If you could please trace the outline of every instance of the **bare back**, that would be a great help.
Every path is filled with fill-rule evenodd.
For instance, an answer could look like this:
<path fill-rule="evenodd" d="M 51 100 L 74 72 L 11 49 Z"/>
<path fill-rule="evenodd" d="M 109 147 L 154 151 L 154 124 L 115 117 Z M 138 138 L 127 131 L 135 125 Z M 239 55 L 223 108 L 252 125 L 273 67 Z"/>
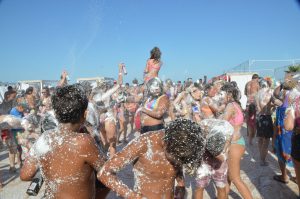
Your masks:
<path fill-rule="evenodd" d="M 38 161 L 44 178 L 46 187 L 45 194 L 46 198 L 60 198 L 64 199 L 79 198 L 79 199 L 94 198 L 95 190 L 95 177 L 94 170 L 99 171 L 104 162 L 104 158 L 100 156 L 99 152 L 94 142 L 93 138 L 86 134 L 80 134 L 74 132 L 70 133 L 56 131 L 52 132 L 47 132 L 41 136 L 35 144 L 31 153 Z"/>
<path fill-rule="evenodd" d="M 255 96 L 259 90 L 259 84 L 257 80 L 255 79 L 250 81 L 246 84 L 245 89 L 245 94 L 247 97 L 247 102 L 249 103 L 253 103 L 255 100 Z"/>
<path fill-rule="evenodd" d="M 169 199 L 173 198 L 173 189 L 177 172 L 177 170 L 167 159 L 165 154 L 163 138 L 164 136 L 164 131 L 159 131 L 155 132 L 150 132 L 142 135 L 130 143 L 122 150 L 105 163 L 103 169 L 100 173 L 100 177 L 103 183 L 123 197 L 127 197 L 131 190 L 124 184 L 115 177 L 115 173 L 128 164 L 133 161 L 135 162 L 133 170 L 135 178 L 135 182 L 134 191 L 147 198 L 156 199 L 164 198 Z"/>

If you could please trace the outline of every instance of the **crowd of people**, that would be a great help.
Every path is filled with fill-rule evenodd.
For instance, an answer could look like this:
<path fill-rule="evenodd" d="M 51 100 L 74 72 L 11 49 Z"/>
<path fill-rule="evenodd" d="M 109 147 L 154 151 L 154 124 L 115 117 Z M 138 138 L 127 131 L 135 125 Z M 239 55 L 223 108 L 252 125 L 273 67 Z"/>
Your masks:
<path fill-rule="evenodd" d="M 44 198 L 105 198 L 110 190 L 125 198 L 185 198 L 185 175 L 194 176 L 196 187 L 193 194 L 196 199 L 203 199 L 203 192 L 212 179 L 217 191 L 217 198 L 224 199 L 228 197 L 231 184 L 234 184 L 242 197 L 248 199 L 254 198 L 247 185 L 242 179 L 240 173 L 240 165 L 245 151 L 246 141 L 253 147 L 253 139 L 257 135 L 261 166 L 269 166 L 266 158 L 271 140 L 273 151 L 278 157 L 278 162 L 282 175 L 276 175 L 273 179 L 286 184 L 290 179 L 300 184 L 300 121 L 300 92 L 299 80 L 291 76 L 276 87 L 270 78 L 264 78 L 254 74 L 251 81 L 246 84 L 243 94 L 236 83 L 219 80 L 209 83 L 188 79 L 181 84 L 181 81 L 173 82 L 170 78 L 163 82 L 159 77 L 159 72 L 162 65 L 160 48 L 155 47 L 151 51 L 144 70 L 143 82 L 139 83 L 136 78 L 130 83 L 123 84 L 124 64 L 118 64 L 118 78 L 113 85 L 105 83 L 93 88 L 89 82 L 68 85 L 67 71 L 62 73 L 59 83 L 55 89 L 43 88 L 40 94 L 31 86 L 20 96 L 11 86 L 6 93 L 2 104 L 0 120 L 1 140 L 8 148 L 10 167 L 9 172 L 16 173 L 15 161 L 19 164 L 21 180 L 31 181 L 39 171 L 45 183 Z M 117 173 L 128 164 L 133 164 L 134 188 L 132 189 L 118 178 Z M 296 177 L 288 176 L 286 165 L 295 167 Z M 247 95 L 247 108 L 243 110 L 240 101 L 242 94 Z M 248 138 L 242 136 L 241 129 L 246 122 Z M 128 136 L 135 132 L 139 132 L 139 136 L 130 141 Z M 126 145 L 122 150 L 116 151 L 119 143 Z"/>

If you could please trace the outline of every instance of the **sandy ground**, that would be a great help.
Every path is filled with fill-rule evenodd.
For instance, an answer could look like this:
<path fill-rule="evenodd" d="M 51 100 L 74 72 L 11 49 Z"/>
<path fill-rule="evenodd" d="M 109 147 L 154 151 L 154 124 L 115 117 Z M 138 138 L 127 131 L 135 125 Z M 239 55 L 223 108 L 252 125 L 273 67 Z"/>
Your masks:
<path fill-rule="evenodd" d="M 269 153 L 267 159 L 270 164 L 265 167 L 260 166 L 259 161 L 259 153 L 257 147 L 257 141 L 255 138 L 255 143 L 252 147 L 247 144 L 246 148 L 246 152 L 241 163 L 241 177 L 250 189 L 255 199 L 259 199 L 263 198 L 268 199 L 292 199 L 297 198 L 297 185 L 290 181 L 287 185 L 273 180 L 273 176 L 280 173 L 276 157 L 271 153 Z M 26 191 L 30 183 L 20 181 L 19 176 L 19 169 L 16 174 L 10 175 L 8 172 L 9 167 L 8 154 L 6 150 L 2 150 L 0 153 L 0 176 L 4 185 L 2 189 L 0 189 L 0 199 L 7 199 L 40 198 L 42 194 L 42 190 L 37 197 L 31 197 L 27 196 Z M 133 187 L 133 178 L 132 167 L 129 165 L 121 171 L 118 175 L 128 186 Z M 186 198 L 192 198 L 192 194 L 194 187 L 194 182 L 192 177 L 186 175 L 186 185 L 188 192 Z M 204 198 L 216 198 L 216 191 L 212 182 L 206 190 Z M 236 199 L 241 198 L 236 188 L 232 184 L 229 198 Z M 112 191 L 107 198 L 112 199 L 119 198 Z M 242 132 L 246 140 L 246 129 L 243 127 Z M 132 138 L 139 135 L 131 133 L 130 137 Z M 119 145 L 118 150 L 122 149 L 125 145 Z M 295 175 L 293 169 L 290 169 L 292 175 Z"/>

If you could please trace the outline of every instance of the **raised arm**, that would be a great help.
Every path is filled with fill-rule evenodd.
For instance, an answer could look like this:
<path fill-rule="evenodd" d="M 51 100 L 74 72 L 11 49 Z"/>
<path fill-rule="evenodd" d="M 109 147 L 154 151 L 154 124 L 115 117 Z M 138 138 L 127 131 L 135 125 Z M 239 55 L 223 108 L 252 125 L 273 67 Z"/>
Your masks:
<path fill-rule="evenodd" d="M 142 198 L 140 194 L 137 193 L 132 190 L 120 180 L 117 178 L 116 173 L 121 169 L 146 152 L 147 148 L 146 140 L 146 136 L 142 135 L 131 142 L 121 151 L 117 153 L 110 159 L 106 162 L 101 170 L 98 174 L 97 176 L 99 180 L 104 183 L 107 187 L 114 191 L 121 196 L 125 198 Z"/>
<path fill-rule="evenodd" d="M 61 87 L 67 84 L 67 77 L 68 73 L 65 71 L 63 71 L 61 75 L 61 77 L 60 81 L 59 81 L 57 86 L 60 87 Z"/>

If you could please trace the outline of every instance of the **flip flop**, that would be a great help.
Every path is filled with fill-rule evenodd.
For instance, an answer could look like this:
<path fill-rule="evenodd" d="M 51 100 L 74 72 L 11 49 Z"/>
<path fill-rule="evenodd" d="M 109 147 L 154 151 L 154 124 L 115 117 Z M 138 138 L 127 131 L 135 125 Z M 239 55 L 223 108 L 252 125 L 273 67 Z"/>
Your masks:
<path fill-rule="evenodd" d="M 277 175 L 273 176 L 273 179 L 279 182 L 286 184 L 288 184 L 289 180 L 286 181 L 282 179 L 281 175 Z"/>

